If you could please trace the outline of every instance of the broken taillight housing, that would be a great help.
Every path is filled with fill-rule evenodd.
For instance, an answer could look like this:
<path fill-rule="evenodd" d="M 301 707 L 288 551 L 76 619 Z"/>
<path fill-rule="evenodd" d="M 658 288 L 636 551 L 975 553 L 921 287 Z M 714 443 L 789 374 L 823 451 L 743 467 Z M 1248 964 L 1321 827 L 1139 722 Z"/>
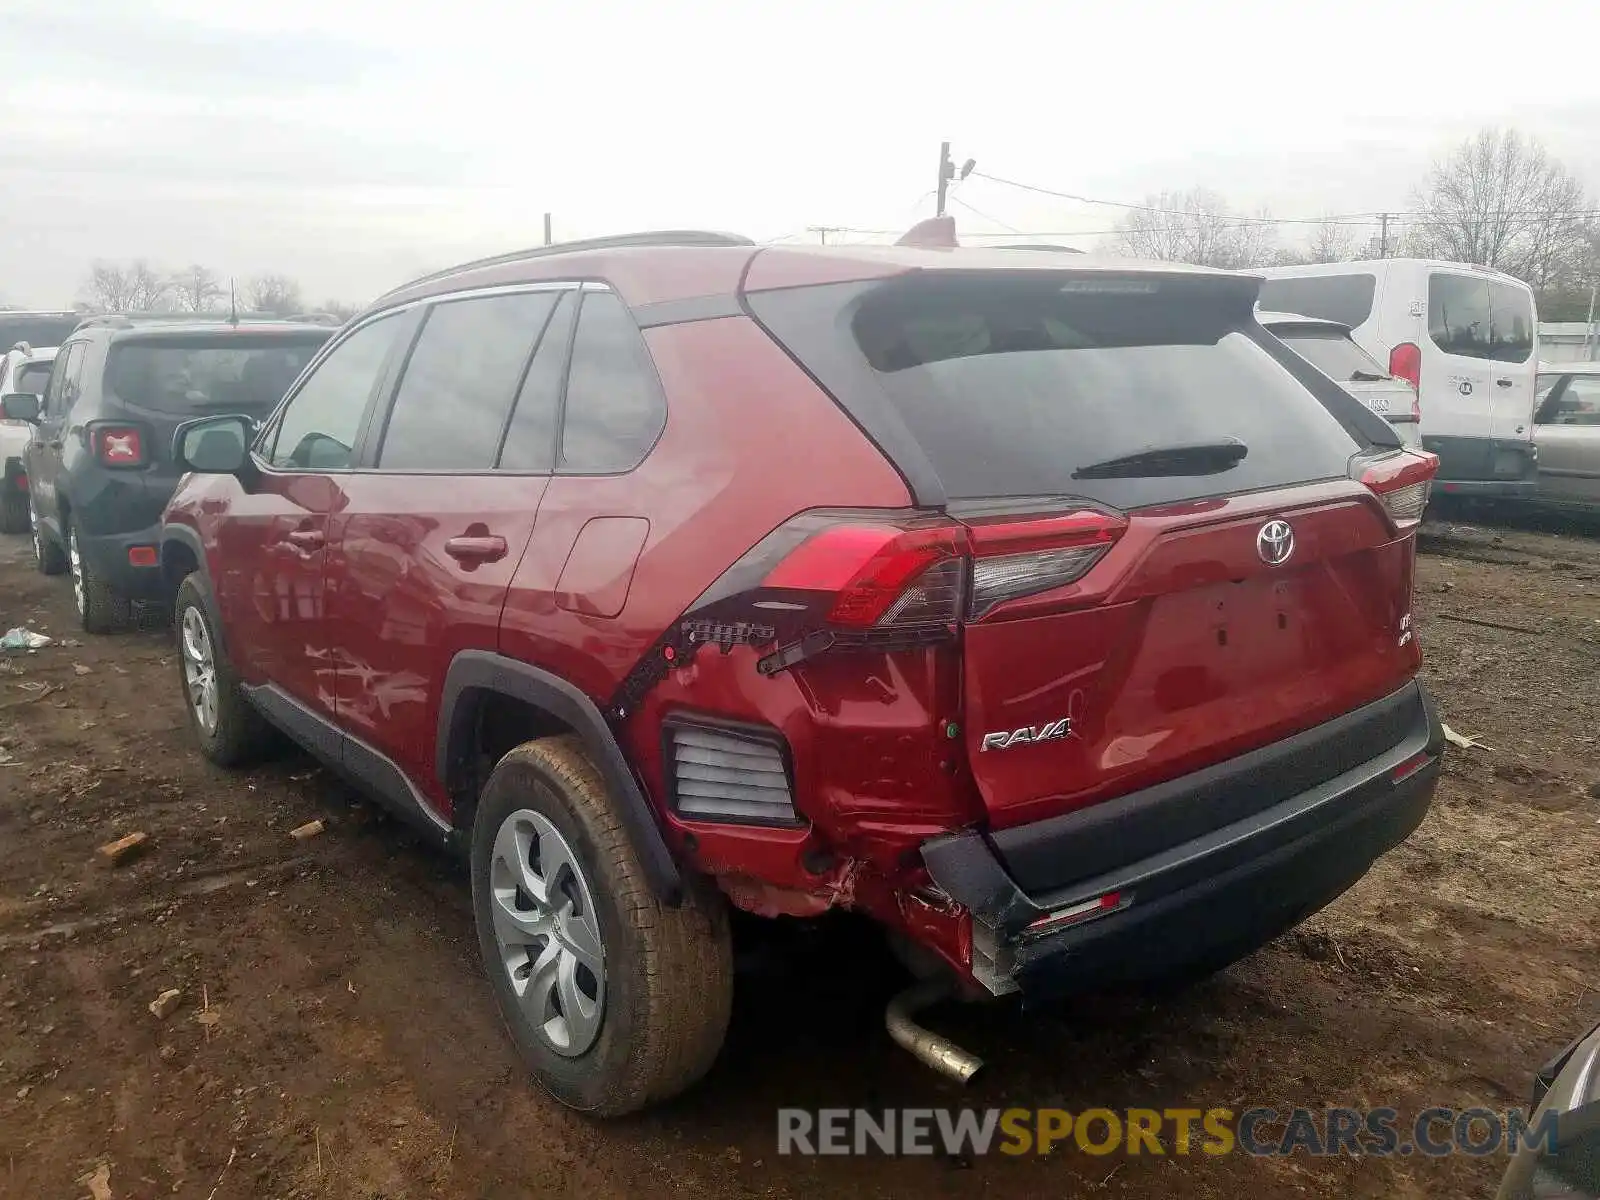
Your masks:
<path fill-rule="evenodd" d="M 1360 475 L 1360 481 L 1376 494 L 1393 522 L 1402 531 L 1417 527 L 1427 506 L 1432 481 L 1438 469 L 1438 456 L 1424 451 L 1404 450 L 1367 464 Z"/>

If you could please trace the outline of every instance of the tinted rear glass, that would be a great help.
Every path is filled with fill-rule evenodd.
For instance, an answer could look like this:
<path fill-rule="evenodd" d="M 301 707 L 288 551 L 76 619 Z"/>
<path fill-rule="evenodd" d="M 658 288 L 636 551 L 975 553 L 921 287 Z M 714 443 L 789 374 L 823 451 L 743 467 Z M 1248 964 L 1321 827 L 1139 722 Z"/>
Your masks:
<path fill-rule="evenodd" d="M 26 364 L 17 370 L 14 381 L 15 390 L 21 393 L 29 393 L 42 396 L 45 392 L 52 370 L 52 362 Z"/>
<path fill-rule="evenodd" d="M 333 331 L 290 335 L 235 334 L 220 338 L 164 338 L 123 342 L 113 345 L 107 358 L 105 390 L 126 405 L 146 411 L 184 416 L 205 413 L 234 412 L 263 417 L 270 413 L 289 387 Z"/>
<path fill-rule="evenodd" d="M 1270 311 L 1332 320 L 1354 328 L 1366 321 L 1372 310 L 1376 281 L 1375 276 L 1366 272 L 1341 275 L 1269 279 L 1263 282 L 1259 295 L 1260 307 Z"/>
<path fill-rule="evenodd" d="M 1326 408 L 1243 330 L 1249 313 L 1193 287 L 1118 293 L 1064 291 L 1061 276 L 917 280 L 886 285 L 864 298 L 851 324 L 857 343 L 952 499 L 1084 494 L 1124 508 L 1340 476 L 1358 446 Z M 1073 477 L 1089 465 L 1155 448 L 1231 439 L 1245 443 L 1249 452 L 1237 465 L 1212 475 L 1088 479 Z"/>
<path fill-rule="evenodd" d="M 1359 378 L 1388 377 L 1388 372 L 1347 336 L 1336 330 L 1286 330 L 1274 333 L 1298 354 L 1331 378 L 1341 382 L 1355 381 Z"/>
<path fill-rule="evenodd" d="M 26 316 L 0 312 L 0 352 L 11 349 L 17 341 L 24 341 L 34 347 L 56 346 L 67 338 L 83 318 L 77 315 L 58 316 L 44 315 Z"/>
<path fill-rule="evenodd" d="M 1531 294 L 1518 286 L 1486 277 L 1439 272 L 1429 276 L 1428 307 L 1430 338 L 1441 351 L 1466 357 L 1514 363 L 1526 363 L 1534 350 L 1535 316 Z"/>

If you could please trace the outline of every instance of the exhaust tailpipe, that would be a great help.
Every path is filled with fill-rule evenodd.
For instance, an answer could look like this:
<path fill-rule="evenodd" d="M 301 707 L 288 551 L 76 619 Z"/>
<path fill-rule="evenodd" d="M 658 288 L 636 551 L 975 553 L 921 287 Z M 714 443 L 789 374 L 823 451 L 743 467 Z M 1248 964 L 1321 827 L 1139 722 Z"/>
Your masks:
<path fill-rule="evenodd" d="M 891 999 L 885 1013 L 885 1027 L 894 1041 L 930 1068 L 962 1084 L 968 1083 L 984 1066 L 982 1059 L 962 1049 L 943 1037 L 919 1025 L 912 1019 L 914 1014 L 952 995 L 950 985 L 942 980 L 934 979 L 912 985 Z"/>

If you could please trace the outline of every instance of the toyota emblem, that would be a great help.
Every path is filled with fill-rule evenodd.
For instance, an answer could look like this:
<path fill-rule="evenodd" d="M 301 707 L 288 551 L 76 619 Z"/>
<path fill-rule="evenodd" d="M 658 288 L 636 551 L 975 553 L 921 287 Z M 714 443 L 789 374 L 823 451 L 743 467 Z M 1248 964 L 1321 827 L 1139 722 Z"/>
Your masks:
<path fill-rule="evenodd" d="M 1267 522 L 1258 532 L 1257 541 L 1258 554 L 1264 563 L 1274 566 L 1284 564 L 1292 555 L 1294 547 L 1294 537 L 1291 525 L 1280 519 Z"/>

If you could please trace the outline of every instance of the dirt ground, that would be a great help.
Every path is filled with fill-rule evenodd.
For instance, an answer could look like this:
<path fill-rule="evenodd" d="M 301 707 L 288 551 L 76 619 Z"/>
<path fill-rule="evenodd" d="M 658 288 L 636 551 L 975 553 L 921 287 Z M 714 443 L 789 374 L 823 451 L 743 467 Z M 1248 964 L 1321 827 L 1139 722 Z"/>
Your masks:
<path fill-rule="evenodd" d="M 1449 724 L 1485 746 L 1452 752 L 1436 807 L 1424 826 L 1329 911 L 1178 1000 L 1102 997 L 1031 1015 L 1003 1007 L 942 1009 L 929 1018 L 991 1064 L 964 1093 L 889 1044 L 880 1017 L 898 977 L 855 938 L 834 932 L 753 960 L 740 977 L 733 1031 L 718 1066 L 691 1096 L 643 1117 L 597 1126 L 546 1101 L 519 1072 L 476 961 L 464 875 L 298 756 L 238 777 L 205 766 L 186 736 L 171 640 L 160 630 L 95 640 L 71 634 L 67 585 L 35 574 L 24 540 L 0 538 L 0 629 L 25 622 L 64 641 L 0 661 L 0 1198 L 86 1197 L 99 1170 L 114 1197 L 659 1197 L 1220 1197 L 1489 1195 L 1503 1159 L 1094 1158 L 1070 1149 L 1042 1159 L 779 1159 L 774 1150 L 778 1106 L 1355 1106 L 1522 1105 L 1534 1066 L 1599 1013 L 1600 802 L 1586 794 L 1600 775 L 1600 531 L 1442 526 L 1427 534 L 1416 600 L 1428 674 Z M 148 835 L 146 854 L 114 870 L 95 865 L 95 847 L 137 830 Z M 183 993 L 164 1021 L 146 1008 L 166 988 Z M 317 817 L 329 831 L 303 843 L 287 831 Z"/>

